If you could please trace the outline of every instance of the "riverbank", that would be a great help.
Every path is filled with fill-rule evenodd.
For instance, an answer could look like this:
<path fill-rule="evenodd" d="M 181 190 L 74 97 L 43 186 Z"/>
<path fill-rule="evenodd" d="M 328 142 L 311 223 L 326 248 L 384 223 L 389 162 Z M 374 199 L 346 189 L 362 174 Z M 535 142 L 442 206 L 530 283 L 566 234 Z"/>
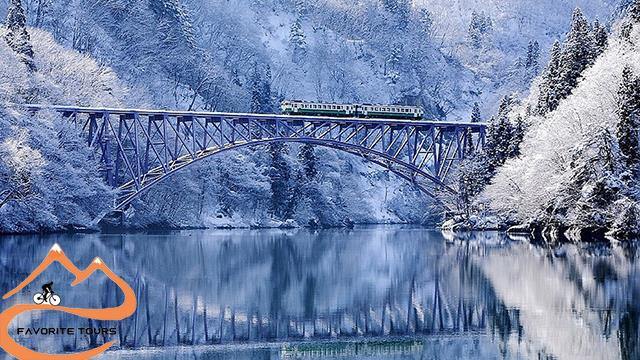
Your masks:
<path fill-rule="evenodd" d="M 447 220 L 439 227 L 444 231 L 450 231 L 456 233 L 462 233 L 472 231 L 501 231 L 511 235 L 528 239 L 532 242 L 543 242 L 549 244 L 578 243 L 611 242 L 609 241 L 630 241 L 637 238 L 638 234 L 635 234 L 631 231 L 626 231 L 619 229 L 612 229 L 594 226 L 566 225 L 550 223 L 545 224 L 543 223 L 531 222 L 519 223 L 511 221 L 495 216 L 475 217 L 473 216 L 467 219 L 459 217 Z"/>

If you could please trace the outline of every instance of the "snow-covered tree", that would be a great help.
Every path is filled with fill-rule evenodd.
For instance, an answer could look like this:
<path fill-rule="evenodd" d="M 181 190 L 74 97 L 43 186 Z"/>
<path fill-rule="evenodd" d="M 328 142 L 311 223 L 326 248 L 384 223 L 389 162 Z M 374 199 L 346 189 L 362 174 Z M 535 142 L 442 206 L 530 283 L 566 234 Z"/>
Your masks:
<path fill-rule="evenodd" d="M 471 156 L 467 157 L 461 161 L 456 169 L 457 188 L 458 194 L 458 208 L 468 217 L 471 213 L 475 199 L 482 191 L 489 182 L 491 175 L 491 169 L 489 168 L 487 159 L 482 154 L 471 154 Z"/>
<path fill-rule="evenodd" d="M 301 21 L 298 17 L 291 26 L 290 30 L 289 39 L 289 45 L 291 49 L 292 53 L 292 60 L 296 63 L 301 63 L 305 59 L 307 51 L 307 46 L 306 37 L 304 31 L 302 27 Z"/>
<path fill-rule="evenodd" d="M 184 42 L 189 46 L 195 48 L 197 43 L 195 33 L 192 24 L 191 17 L 179 0 L 157 0 L 149 2 L 149 6 L 158 19 L 158 26 L 162 31 L 163 41 L 168 42 Z"/>
<path fill-rule="evenodd" d="M 28 143 L 28 133 L 26 129 L 21 128 L 14 128 L 15 136 L 4 140 L 0 145 L 0 157 L 4 160 L 0 162 L 0 208 L 11 201 L 25 201 L 35 195 L 33 188 L 36 176 L 41 173 L 46 162 L 41 153 L 37 150 L 31 148 Z"/>
<path fill-rule="evenodd" d="M 620 35 L 621 39 L 625 40 L 630 43 L 631 37 L 631 33 L 633 29 L 633 24 L 632 22 L 627 20 L 623 22 L 620 28 Z"/>
<path fill-rule="evenodd" d="M 488 35 L 490 34 L 493 29 L 493 23 L 490 16 L 485 14 L 484 12 L 479 13 L 474 10 L 471 15 L 471 20 L 468 29 L 468 33 L 471 43 L 474 48 L 480 48 L 483 44 Z"/>
<path fill-rule="evenodd" d="M 595 48 L 593 35 L 589 23 L 579 8 L 576 8 L 573 14 L 571 29 L 568 34 L 563 46 L 561 59 L 562 85 L 558 89 L 559 97 L 564 98 L 569 95 L 576 86 L 582 73 L 587 67 L 591 66 L 597 57 Z"/>
<path fill-rule="evenodd" d="M 640 21 L 640 1 L 636 0 L 632 0 L 631 4 L 630 4 L 628 9 L 629 15 L 629 16 L 633 22 L 639 23 Z"/>
<path fill-rule="evenodd" d="M 21 0 L 11 0 L 7 12 L 7 16 L 6 23 L 7 31 L 5 35 L 5 39 L 10 47 L 17 53 L 20 55 L 22 62 L 24 62 L 31 71 L 35 71 L 36 67 L 33 58 L 34 54 L 30 39 L 30 36 L 26 28 L 26 16 Z"/>
<path fill-rule="evenodd" d="M 606 48 L 608 44 L 608 33 L 606 28 L 596 19 L 592 27 L 594 41 L 595 53 L 596 57 L 603 53 Z"/>
<path fill-rule="evenodd" d="M 545 114 L 554 110 L 561 99 L 559 88 L 562 84 L 562 74 L 561 63 L 562 49 L 560 44 L 557 40 L 553 45 L 550 54 L 550 60 L 544 71 L 540 85 L 537 108 L 537 112 L 541 114 Z"/>
<path fill-rule="evenodd" d="M 578 84 L 579 79 L 586 68 L 590 67 L 607 46 L 607 30 L 597 22 L 591 27 L 580 9 L 576 8 L 573 14 L 571 28 L 562 46 L 557 42 L 552 46 L 549 63 L 545 69 L 540 84 L 538 102 L 536 109 L 538 113 L 543 115 L 556 109 L 560 101 L 568 96 Z"/>
<path fill-rule="evenodd" d="M 260 67 L 256 64 L 254 64 L 252 73 L 250 79 L 251 96 L 250 99 L 250 111 L 254 113 L 273 113 L 274 111 L 273 100 L 271 90 L 271 75 L 270 66 L 266 66 L 264 75 L 261 74 Z"/>
<path fill-rule="evenodd" d="M 484 149 L 490 169 L 495 169 L 502 165 L 506 160 L 515 155 L 514 151 L 515 129 L 508 116 L 512 106 L 512 100 L 510 96 L 505 96 L 502 100 L 499 109 L 498 114 L 491 118 L 488 123 L 487 130 L 487 137 Z"/>
<path fill-rule="evenodd" d="M 288 151 L 288 145 L 277 142 L 269 145 L 268 149 L 270 156 L 270 166 L 269 175 L 271 187 L 271 204 L 270 209 L 272 214 L 280 218 L 285 218 L 291 216 L 292 205 L 290 201 L 291 193 L 290 189 L 291 175 L 291 170 L 286 158 Z"/>
<path fill-rule="evenodd" d="M 538 41 L 531 40 L 528 45 L 527 53 L 525 65 L 530 76 L 533 77 L 537 75 L 539 71 L 540 47 Z"/>
<path fill-rule="evenodd" d="M 619 101 L 617 112 L 619 119 L 616 131 L 620 149 L 624 155 L 628 165 L 633 169 L 637 166 L 640 159 L 640 147 L 638 133 L 640 126 L 640 79 L 634 75 L 632 69 L 628 66 L 624 68 L 622 76 L 622 82 L 618 91 Z"/>
<path fill-rule="evenodd" d="M 298 156 L 298 161 L 302 164 L 304 177 L 303 182 L 307 182 L 312 181 L 316 177 L 318 173 L 317 164 L 318 160 L 313 146 L 309 144 L 304 144 L 300 146 Z"/>
<path fill-rule="evenodd" d="M 517 115 L 515 121 L 513 125 L 513 132 L 511 142 L 511 146 L 509 151 L 510 157 L 519 156 L 520 154 L 520 146 L 525 137 L 526 127 L 525 123 L 521 115 Z"/>
<path fill-rule="evenodd" d="M 305 0 L 295 0 L 295 9 L 297 18 L 302 19 L 307 15 L 307 6 L 305 2 Z"/>
<path fill-rule="evenodd" d="M 409 19 L 411 12 L 411 4 L 410 0 L 383 0 L 383 4 L 386 9 L 395 17 L 395 28 L 402 31 L 408 26 Z"/>
<path fill-rule="evenodd" d="M 271 88 L 271 83 L 272 79 L 271 70 L 270 66 L 267 64 L 265 69 L 265 73 L 264 78 L 261 84 L 262 111 L 264 113 L 273 113 L 274 111 L 273 100 Z"/>
<path fill-rule="evenodd" d="M 262 84 L 260 75 L 256 64 L 254 64 L 253 71 L 250 80 L 251 97 L 250 110 L 253 113 L 260 113 L 262 109 L 262 96 L 261 92 L 262 88 L 261 86 Z"/>
<path fill-rule="evenodd" d="M 473 133 L 471 128 L 466 130 L 464 147 L 464 151 L 465 157 L 469 157 L 474 154 Z M 470 122 L 475 123 L 481 122 L 482 120 L 481 112 L 479 104 L 476 101 L 473 106 L 470 118 Z"/>
<path fill-rule="evenodd" d="M 473 105 L 470 120 L 470 122 L 475 123 L 481 122 L 482 121 L 482 117 L 479 103 L 477 102 L 476 101 Z"/>

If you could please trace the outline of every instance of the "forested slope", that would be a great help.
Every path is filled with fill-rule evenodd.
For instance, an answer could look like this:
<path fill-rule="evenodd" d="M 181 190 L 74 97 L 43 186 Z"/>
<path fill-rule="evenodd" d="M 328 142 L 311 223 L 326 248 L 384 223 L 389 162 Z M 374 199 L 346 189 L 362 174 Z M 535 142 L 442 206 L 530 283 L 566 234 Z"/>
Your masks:
<path fill-rule="evenodd" d="M 572 51 L 580 52 L 597 43 L 582 41 L 579 32 L 574 32 L 561 49 L 557 44 L 555 53 L 543 75 L 535 85 L 531 96 L 509 113 L 507 123 L 523 119 L 528 127 L 518 153 L 498 168 L 496 175 L 479 198 L 506 222 L 530 224 L 525 231 L 537 229 L 554 239 L 564 236 L 577 240 L 604 233 L 621 238 L 637 235 L 639 231 L 638 213 L 640 200 L 638 188 L 638 162 L 640 158 L 638 147 L 638 135 L 640 107 L 640 25 L 640 6 L 636 1 L 622 20 L 616 23 L 605 50 L 600 55 L 575 57 L 567 56 Z M 570 59 L 583 59 L 581 65 Z"/>

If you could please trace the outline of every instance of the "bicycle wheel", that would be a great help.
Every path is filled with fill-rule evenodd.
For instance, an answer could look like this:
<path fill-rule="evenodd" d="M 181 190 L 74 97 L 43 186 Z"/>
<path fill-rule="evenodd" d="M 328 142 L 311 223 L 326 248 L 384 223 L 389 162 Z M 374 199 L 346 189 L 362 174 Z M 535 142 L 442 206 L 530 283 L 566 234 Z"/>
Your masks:
<path fill-rule="evenodd" d="M 36 304 L 42 304 L 44 301 L 45 300 L 43 294 L 39 293 L 35 293 L 33 297 L 33 302 Z"/>
<path fill-rule="evenodd" d="M 50 305 L 56 306 L 60 304 L 61 300 L 61 299 L 57 294 L 53 294 L 49 297 L 48 301 Z"/>

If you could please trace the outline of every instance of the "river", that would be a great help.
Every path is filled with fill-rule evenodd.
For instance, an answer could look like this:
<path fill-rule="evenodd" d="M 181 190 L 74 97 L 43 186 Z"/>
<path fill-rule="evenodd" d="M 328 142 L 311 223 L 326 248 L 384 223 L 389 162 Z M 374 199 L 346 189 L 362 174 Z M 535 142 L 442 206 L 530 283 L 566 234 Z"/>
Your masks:
<path fill-rule="evenodd" d="M 196 230 L 158 233 L 106 234 L 65 234 L 0 237 L 0 292 L 5 293 L 21 282 L 57 243 L 78 267 L 85 268 L 97 255 L 136 290 L 139 308 L 133 316 L 121 322 L 100 322 L 42 311 L 18 316 L 9 332 L 17 334 L 17 327 L 115 328 L 115 334 L 87 335 L 14 335 L 19 342 L 45 352 L 79 351 L 115 339 L 118 344 L 100 358 L 105 359 L 341 359 L 640 359 L 640 286 L 638 250 L 630 244 L 588 245 L 564 245 L 553 249 L 513 240 L 501 233 L 469 233 L 455 236 L 438 231 L 406 226 L 385 226 L 327 230 Z M 0 303 L 1 310 L 17 303 L 29 303 L 42 284 L 55 277 L 54 289 L 65 305 L 100 308 L 118 305 L 122 296 L 108 279 L 100 273 L 74 288 L 69 285 L 74 278 L 56 264 L 18 295 Z"/>

